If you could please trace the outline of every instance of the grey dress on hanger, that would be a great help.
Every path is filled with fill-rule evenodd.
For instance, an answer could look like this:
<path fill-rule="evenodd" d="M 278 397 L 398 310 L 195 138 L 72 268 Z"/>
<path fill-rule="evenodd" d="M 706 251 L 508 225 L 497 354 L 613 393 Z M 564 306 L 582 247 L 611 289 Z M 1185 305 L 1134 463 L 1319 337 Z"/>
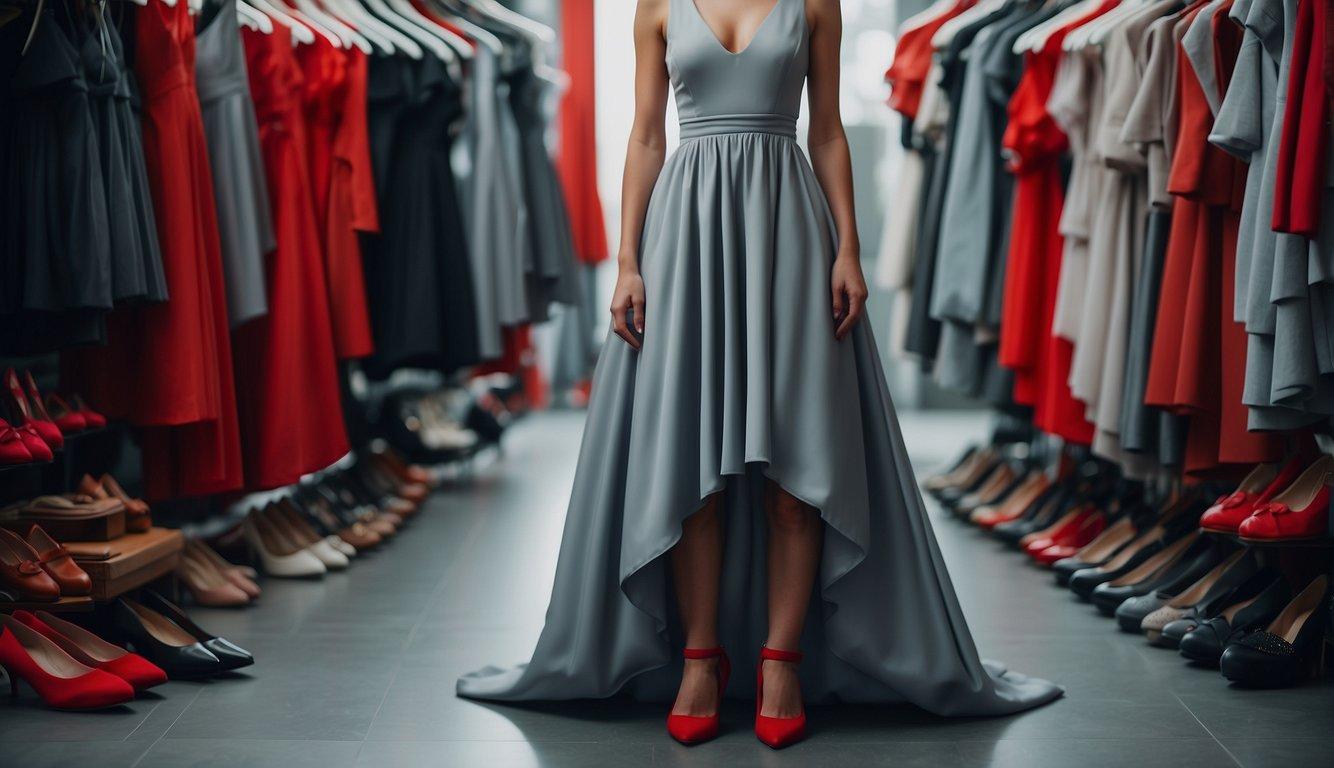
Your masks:
<path fill-rule="evenodd" d="M 463 676 L 456 686 L 460 696 L 508 701 L 607 697 L 622 692 L 647 700 L 671 701 L 680 678 L 679 643 L 666 554 L 680 537 L 682 522 L 713 494 L 723 492 L 725 540 L 720 636 L 740 668 L 755 663 L 766 632 L 764 480 L 770 479 L 816 508 L 825 524 L 821 566 L 802 644 L 801 680 L 808 701 L 880 702 L 907 701 L 942 715 L 998 715 L 1016 712 L 1057 699 L 1060 687 L 980 662 L 936 543 L 897 423 L 869 322 L 860 323 L 847 340 L 835 341 L 828 299 L 836 232 L 827 201 L 794 135 L 809 50 L 803 0 L 779 0 L 748 48 L 734 55 L 723 48 L 689 0 L 672 0 L 668 20 L 667 65 L 681 118 L 681 145 L 663 167 L 649 202 L 640 254 L 648 312 L 642 352 L 609 335 L 599 361 L 546 623 L 530 662 L 507 669 L 489 667 Z M 737 675 L 729 693 L 754 696 L 746 675 Z"/>
<path fill-rule="evenodd" d="M 462 153 L 469 161 L 463 206 L 466 218 L 478 318 L 479 351 L 484 358 L 499 358 L 503 351 L 501 327 L 524 321 L 528 317 L 523 282 L 523 259 L 527 212 L 516 184 L 502 132 L 502 117 L 509 112 L 502 105 L 499 55 L 486 44 L 477 45 L 469 72 L 469 104 L 465 134 L 467 149 Z"/>
<path fill-rule="evenodd" d="M 233 328 L 268 312 L 264 256 L 276 247 L 255 111 L 250 91 L 234 0 L 222 0 L 215 14 L 196 36 L 196 75 L 198 92 L 211 165 L 223 259 L 229 320 Z"/>
<path fill-rule="evenodd" d="M 531 264 L 527 264 L 527 281 L 531 321 L 539 322 L 548 318 L 551 304 L 577 305 L 579 300 L 573 239 L 562 189 L 546 143 L 548 121 L 544 109 L 546 85 L 535 72 L 530 47 L 525 45 L 517 54 L 505 77 L 509 87 L 509 103 L 518 131 L 518 164 L 522 174 L 522 189 L 528 213 Z"/>

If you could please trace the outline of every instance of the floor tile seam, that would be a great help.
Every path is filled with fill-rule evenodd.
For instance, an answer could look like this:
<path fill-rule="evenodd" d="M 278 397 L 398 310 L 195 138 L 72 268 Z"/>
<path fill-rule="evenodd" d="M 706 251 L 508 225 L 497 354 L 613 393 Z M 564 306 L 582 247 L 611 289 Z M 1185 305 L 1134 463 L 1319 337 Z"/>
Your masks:
<path fill-rule="evenodd" d="M 1238 768 L 1243 768 L 1242 763 L 1225 744 L 1223 744 L 1208 726 L 1206 726 L 1196 713 L 1187 705 L 1175 691 L 1172 691 L 1172 696 L 1187 712 L 1227 755 Z"/>
<path fill-rule="evenodd" d="M 130 768 L 137 768 L 143 761 L 146 756 L 162 741 L 181 718 L 196 701 L 205 689 L 201 686 L 196 690 L 195 694 L 157 738 L 142 752 Z"/>

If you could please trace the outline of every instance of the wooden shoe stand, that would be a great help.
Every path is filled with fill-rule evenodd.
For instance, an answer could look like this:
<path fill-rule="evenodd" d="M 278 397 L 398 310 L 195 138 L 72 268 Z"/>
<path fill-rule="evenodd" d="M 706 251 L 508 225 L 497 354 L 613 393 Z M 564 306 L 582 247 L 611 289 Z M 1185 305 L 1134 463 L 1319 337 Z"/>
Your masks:
<path fill-rule="evenodd" d="M 87 542 L 60 540 L 73 555 L 77 563 L 92 579 L 92 596 L 65 597 L 55 602 L 18 602 L 0 601 L 0 614 L 22 609 L 58 612 L 85 612 L 94 610 L 95 603 L 108 601 L 170 574 L 177 568 L 184 548 L 184 537 L 179 530 L 155 527 L 144 533 L 127 533 L 110 540 Z M 66 436 L 66 446 L 58 452 L 54 461 L 43 464 L 0 468 L 0 505 L 53 492 L 67 492 L 73 489 L 84 472 L 96 475 L 113 464 L 123 437 L 115 427 Z M 20 520 L 1 523 L 24 536 L 31 524 Z"/>

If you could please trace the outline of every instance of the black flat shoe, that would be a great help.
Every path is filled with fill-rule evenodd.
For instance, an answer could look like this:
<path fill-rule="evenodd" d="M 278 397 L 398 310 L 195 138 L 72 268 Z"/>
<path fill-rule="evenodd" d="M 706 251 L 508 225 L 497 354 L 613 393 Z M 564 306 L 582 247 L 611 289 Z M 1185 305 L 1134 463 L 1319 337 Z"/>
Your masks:
<path fill-rule="evenodd" d="M 135 651 L 165 671 L 170 679 L 195 679 L 213 676 L 226 670 L 218 657 L 184 629 L 155 611 L 126 598 L 121 598 L 116 601 L 114 619 L 116 627 Z"/>
<path fill-rule="evenodd" d="M 254 664 L 254 658 L 248 651 L 225 639 L 208 633 L 192 621 L 181 609 L 152 590 L 144 590 L 142 598 L 145 604 L 165 616 L 192 636 L 218 659 L 222 666 L 222 671 L 229 671 L 249 666 Z"/>
<path fill-rule="evenodd" d="M 1180 654 L 1190 661 L 1216 667 L 1228 642 L 1267 624 L 1274 619 L 1291 598 L 1291 590 L 1277 570 L 1266 568 L 1258 572 L 1234 593 L 1226 606 L 1216 615 L 1200 621 L 1196 628 L 1185 633 L 1178 644 Z"/>
<path fill-rule="evenodd" d="M 1249 687 L 1284 687 L 1294 685 L 1313 675 L 1322 662 L 1323 639 L 1328 617 L 1330 595 L 1328 577 L 1321 574 L 1296 596 L 1265 629 L 1252 632 L 1239 639 L 1229 642 L 1220 659 L 1220 671 L 1228 680 Z"/>

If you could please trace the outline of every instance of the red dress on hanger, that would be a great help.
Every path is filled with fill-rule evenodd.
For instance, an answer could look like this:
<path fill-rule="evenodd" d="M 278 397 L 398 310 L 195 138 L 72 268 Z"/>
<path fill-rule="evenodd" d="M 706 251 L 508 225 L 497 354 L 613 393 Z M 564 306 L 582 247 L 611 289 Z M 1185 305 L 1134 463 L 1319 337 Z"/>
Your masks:
<path fill-rule="evenodd" d="M 1329 45 L 1329 0 L 1302 0 L 1298 5 L 1290 72 L 1276 173 L 1274 207 L 1272 225 L 1276 231 L 1294 233 L 1312 240 L 1318 236 L 1321 223 L 1321 211 L 1326 179 L 1331 110 L 1325 63 Z"/>
<path fill-rule="evenodd" d="M 1178 44 L 1177 86 L 1178 134 L 1168 186 L 1175 198 L 1145 402 L 1190 417 L 1184 470 L 1192 474 L 1210 474 L 1233 464 L 1251 464 L 1279 459 L 1282 448 L 1274 436 L 1247 431 L 1247 412 L 1241 400 L 1246 343 L 1244 328 L 1231 318 L 1233 280 L 1223 278 L 1234 271 L 1239 213 L 1247 166 L 1207 141 L 1214 117 L 1192 64 Z M 1214 25 L 1215 75 L 1222 93 L 1237 54 L 1241 33 L 1221 9 Z M 1183 25 L 1193 22 L 1203 5 L 1198 5 L 1183 16 Z"/>
<path fill-rule="evenodd" d="M 561 29 L 562 67 L 570 78 L 569 90 L 564 95 L 559 112 L 559 148 L 556 163 L 564 194 L 576 255 L 583 263 L 596 264 L 610 256 L 603 213 L 597 181 L 595 78 L 595 41 L 594 0 L 565 0 L 561 4 Z"/>
<path fill-rule="evenodd" d="M 340 50 L 318 34 L 314 43 L 296 48 L 304 77 L 303 104 L 310 139 L 306 151 L 326 269 L 335 351 L 340 359 L 366 357 L 374 351 L 362 265 L 359 232 L 377 232 L 379 227 L 370 159 L 367 125 L 367 58 L 359 49 Z"/>
<path fill-rule="evenodd" d="M 1040 51 L 1025 54 L 1025 71 L 1008 105 L 1009 120 L 1001 143 L 1010 155 L 1009 168 L 1015 177 L 1010 243 L 1006 272 L 999 347 L 999 364 L 1015 372 L 1014 397 L 1018 404 L 1033 406 L 1035 427 L 1073 443 L 1090 445 L 1094 427 L 1086 418 L 1086 406 L 1072 395 L 1068 382 L 1074 345 L 1052 332 L 1064 243 L 1058 227 L 1065 194 L 1059 162 L 1068 147 L 1068 139 L 1045 108 L 1053 87 L 1063 39 L 1068 31 L 1115 6 L 1109 1 L 1086 16 L 1052 33 Z"/>
<path fill-rule="evenodd" d="M 100 410 L 144 428 L 141 435 L 146 495 L 151 499 L 202 495 L 237 490 L 242 484 L 241 452 L 237 428 L 232 353 L 213 183 L 195 80 L 195 29 L 186 4 L 151 3 L 135 10 L 135 66 L 142 102 L 142 139 L 169 296 L 166 302 L 118 311 L 109 321 L 107 347 L 68 354 L 66 372 Z"/>
<path fill-rule="evenodd" d="M 973 4 L 972 0 L 959 0 L 954 6 L 922 24 L 904 30 L 895 47 L 894 58 L 884 77 L 891 88 L 888 107 L 914 120 L 918 111 L 934 53 L 931 40 L 937 31 L 949 20 L 957 16 Z"/>
<path fill-rule="evenodd" d="M 272 35 L 245 28 L 241 29 L 273 212 L 276 247 L 267 262 L 270 314 L 236 329 L 238 402 L 245 452 L 246 486 L 253 491 L 295 483 L 302 475 L 329 466 L 349 450 L 343 421 L 326 282 L 308 167 L 303 150 L 309 143 L 301 102 L 302 75 L 286 28 L 276 24 Z"/>

